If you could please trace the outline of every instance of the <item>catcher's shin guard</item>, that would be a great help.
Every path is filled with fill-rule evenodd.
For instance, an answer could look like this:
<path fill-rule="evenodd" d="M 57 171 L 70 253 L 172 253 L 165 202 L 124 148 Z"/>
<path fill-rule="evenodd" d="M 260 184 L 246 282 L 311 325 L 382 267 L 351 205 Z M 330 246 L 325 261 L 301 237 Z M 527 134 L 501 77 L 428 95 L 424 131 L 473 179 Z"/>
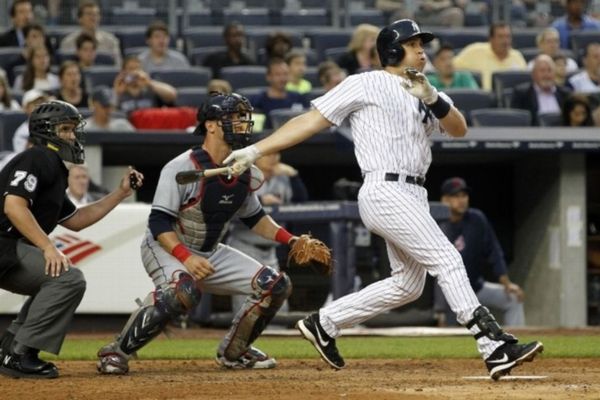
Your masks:
<path fill-rule="evenodd" d="M 229 332 L 219 347 L 218 354 L 231 361 L 236 360 L 248 351 L 249 347 L 259 336 L 291 293 L 292 289 L 291 281 L 285 273 L 281 273 L 270 267 L 265 266 L 253 277 L 252 286 L 255 290 L 254 294 L 249 296 L 235 317 Z"/>
<path fill-rule="evenodd" d="M 133 313 L 117 340 L 118 346 L 123 353 L 130 355 L 142 347 L 159 334 L 170 320 L 185 313 L 200 302 L 200 294 L 193 279 L 188 273 L 181 271 L 176 271 L 173 279 L 169 285 L 158 289 L 147 296 L 141 307 Z"/>
<path fill-rule="evenodd" d="M 473 318 L 465 325 L 469 329 L 476 325 L 479 328 L 480 332 L 474 335 L 475 339 L 478 339 L 486 335 L 490 339 L 496 341 L 501 341 L 514 344 L 518 342 L 517 338 L 511 334 L 504 332 L 489 310 L 484 306 L 478 306 L 473 313 Z"/>

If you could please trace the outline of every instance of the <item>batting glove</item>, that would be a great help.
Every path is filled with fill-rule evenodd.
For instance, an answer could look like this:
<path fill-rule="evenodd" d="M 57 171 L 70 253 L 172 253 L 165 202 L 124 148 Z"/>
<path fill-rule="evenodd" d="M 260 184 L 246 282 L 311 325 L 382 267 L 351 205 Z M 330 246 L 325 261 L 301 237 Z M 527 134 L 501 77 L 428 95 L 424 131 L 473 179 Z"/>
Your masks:
<path fill-rule="evenodd" d="M 231 167 L 232 174 L 236 176 L 240 175 L 252 165 L 261 155 L 258 149 L 255 145 L 253 145 L 237 150 L 233 151 L 223 162 L 225 164 L 234 163 Z"/>
<path fill-rule="evenodd" d="M 405 89 L 412 95 L 423 101 L 426 105 L 430 105 L 436 102 L 438 98 L 438 93 L 436 88 L 431 85 L 425 75 L 417 70 L 409 67 L 405 71 L 408 81 L 403 81 L 402 84 Z"/>

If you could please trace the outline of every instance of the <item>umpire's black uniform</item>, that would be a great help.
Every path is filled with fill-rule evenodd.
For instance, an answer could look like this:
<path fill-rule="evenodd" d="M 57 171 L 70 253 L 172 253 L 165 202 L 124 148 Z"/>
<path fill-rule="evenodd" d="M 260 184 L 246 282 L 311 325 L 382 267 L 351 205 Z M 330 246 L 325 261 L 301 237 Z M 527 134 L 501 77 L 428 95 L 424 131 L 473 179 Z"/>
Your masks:
<path fill-rule="evenodd" d="M 58 153 L 44 146 L 34 146 L 13 158 L 0 173 L 0 189 L 3 193 L 0 199 L 0 288 L 30 297 L 21 310 L 17 318 L 8 329 L 18 343 L 36 349 L 58 354 L 65 336 L 68 325 L 83 296 L 86 284 L 80 269 L 72 268 L 55 278 L 45 274 L 45 261 L 42 251 L 28 242 L 19 231 L 14 228 L 4 212 L 5 195 L 16 195 L 28 200 L 30 210 L 43 231 L 48 235 L 60 222 L 69 218 L 76 212 L 76 208 L 66 195 L 68 171 Z"/>

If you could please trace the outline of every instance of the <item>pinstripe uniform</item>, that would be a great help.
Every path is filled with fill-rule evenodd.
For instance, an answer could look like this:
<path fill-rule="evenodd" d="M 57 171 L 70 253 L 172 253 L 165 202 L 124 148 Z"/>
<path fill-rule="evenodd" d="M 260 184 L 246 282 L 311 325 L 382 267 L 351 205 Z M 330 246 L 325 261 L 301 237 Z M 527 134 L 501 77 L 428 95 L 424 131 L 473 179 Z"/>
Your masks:
<path fill-rule="evenodd" d="M 385 239 L 391 266 L 391 276 L 333 302 L 320 310 L 320 324 L 331 337 L 340 336 L 340 329 L 356 325 L 378 314 L 415 300 L 422 294 L 427 273 L 436 277 L 451 308 L 457 315 L 458 321 L 466 325 L 479 303 L 470 285 L 460 254 L 442 232 L 429 212 L 426 189 L 415 183 L 407 183 L 406 179 L 424 178 L 431 162 L 430 134 L 443 131 L 439 122 L 423 103 L 404 89 L 401 84 L 405 78 L 383 71 L 374 71 L 351 76 L 323 96 L 314 100 L 312 104 L 328 121 L 339 126 L 345 118 L 350 122 L 356 156 L 364 178 L 358 198 L 360 215 L 367 228 Z M 477 340 L 479 351 L 485 359 L 503 342 L 495 342 L 486 337 Z M 445 94 L 439 93 L 447 102 L 452 102 Z M 472 332 L 477 333 L 480 329 L 473 327 Z"/>

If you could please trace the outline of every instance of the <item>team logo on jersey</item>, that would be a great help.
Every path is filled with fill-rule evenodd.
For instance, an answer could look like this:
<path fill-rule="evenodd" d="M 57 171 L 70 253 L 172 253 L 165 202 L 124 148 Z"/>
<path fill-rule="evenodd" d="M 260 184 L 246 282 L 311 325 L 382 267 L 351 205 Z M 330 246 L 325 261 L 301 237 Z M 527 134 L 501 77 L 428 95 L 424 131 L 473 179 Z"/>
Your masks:
<path fill-rule="evenodd" d="M 419 115 L 423 115 L 422 122 L 423 124 L 427 124 L 428 122 L 433 120 L 433 117 L 431 109 L 425 105 L 422 101 L 419 101 Z"/>
<path fill-rule="evenodd" d="M 66 255 L 70 260 L 72 264 L 77 264 L 77 263 L 102 249 L 102 247 L 88 240 L 85 240 L 71 234 L 63 234 L 52 237 L 52 238 L 56 247 Z"/>
<path fill-rule="evenodd" d="M 219 202 L 219 204 L 231 204 L 233 203 L 231 199 L 234 197 L 234 194 L 230 194 L 226 195 L 222 195 L 221 199 Z"/>

